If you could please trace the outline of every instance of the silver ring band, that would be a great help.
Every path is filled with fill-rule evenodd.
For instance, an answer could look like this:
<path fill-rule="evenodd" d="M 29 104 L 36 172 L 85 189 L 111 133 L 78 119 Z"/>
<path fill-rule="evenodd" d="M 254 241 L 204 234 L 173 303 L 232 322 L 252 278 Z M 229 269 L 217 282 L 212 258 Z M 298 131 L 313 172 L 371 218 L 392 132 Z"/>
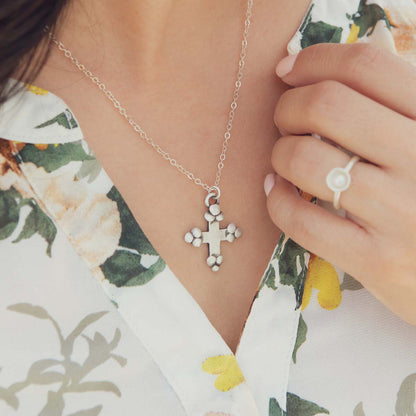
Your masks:
<path fill-rule="evenodd" d="M 355 154 L 350 160 L 347 165 L 343 168 L 337 167 L 331 170 L 328 174 L 326 178 L 326 182 L 328 187 L 334 192 L 333 204 L 335 209 L 339 209 L 340 205 L 339 200 L 340 200 L 341 192 L 349 188 L 351 181 L 351 177 L 349 172 L 357 161 L 361 158 Z"/>

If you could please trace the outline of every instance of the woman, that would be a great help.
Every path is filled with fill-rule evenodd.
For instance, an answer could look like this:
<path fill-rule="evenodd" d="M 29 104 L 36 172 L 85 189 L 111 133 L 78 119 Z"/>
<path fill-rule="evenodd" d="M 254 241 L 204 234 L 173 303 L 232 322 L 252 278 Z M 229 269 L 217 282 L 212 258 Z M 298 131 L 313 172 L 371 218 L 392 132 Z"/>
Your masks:
<path fill-rule="evenodd" d="M 416 5 L 410 0 L 363 0 L 227 1 L 80 1 L 7 1 L 0 5 L 3 103 L 0 109 L 0 186 L 1 334 L 0 415 L 233 415 L 410 415 L 415 413 L 416 357 L 416 269 L 412 256 L 416 247 L 415 196 L 416 81 L 415 62 Z"/>

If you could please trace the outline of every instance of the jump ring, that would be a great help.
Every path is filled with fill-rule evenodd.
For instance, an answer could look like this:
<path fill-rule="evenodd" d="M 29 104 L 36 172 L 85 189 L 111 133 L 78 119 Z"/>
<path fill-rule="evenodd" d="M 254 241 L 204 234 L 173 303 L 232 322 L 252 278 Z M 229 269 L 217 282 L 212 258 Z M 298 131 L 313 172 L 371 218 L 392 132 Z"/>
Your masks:
<path fill-rule="evenodd" d="M 217 200 L 218 202 L 220 195 L 220 188 L 217 186 L 211 186 L 209 189 L 208 194 L 205 199 L 205 204 L 208 208 L 210 205 L 210 199 L 213 198 Z"/>

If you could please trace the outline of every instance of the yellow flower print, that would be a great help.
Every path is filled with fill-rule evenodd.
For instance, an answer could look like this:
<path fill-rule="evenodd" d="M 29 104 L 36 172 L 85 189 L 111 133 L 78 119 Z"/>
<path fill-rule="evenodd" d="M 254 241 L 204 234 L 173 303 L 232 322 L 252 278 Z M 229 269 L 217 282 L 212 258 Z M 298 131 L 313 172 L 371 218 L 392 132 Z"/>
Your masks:
<path fill-rule="evenodd" d="M 35 142 L 34 146 L 40 150 L 46 150 L 49 145 L 49 143 L 40 143 L 36 144 Z M 55 147 L 59 146 L 59 143 L 53 143 L 54 148 Z"/>
<path fill-rule="evenodd" d="M 210 374 L 219 374 L 215 382 L 215 387 L 219 390 L 224 392 L 230 390 L 241 383 L 245 380 L 243 375 L 237 363 L 235 356 L 232 354 L 228 355 L 220 355 L 207 358 L 202 364 L 202 370 Z"/>
<path fill-rule="evenodd" d="M 19 152 L 25 147 L 26 143 L 17 141 L 12 141 L 16 152 Z M 40 150 L 46 150 L 49 144 L 50 143 L 34 143 L 34 146 Z M 54 147 L 56 147 L 60 144 L 58 143 L 53 143 Z"/>
<path fill-rule="evenodd" d="M 26 83 L 25 82 L 26 89 L 31 92 L 37 95 L 47 95 L 48 93 L 48 91 L 39 87 L 37 87 L 33 85 Z"/>
<path fill-rule="evenodd" d="M 346 43 L 353 43 L 357 41 L 359 32 L 360 31 L 360 27 L 354 23 L 351 26 L 350 32 L 348 37 L 346 41 Z"/>
<path fill-rule="evenodd" d="M 317 297 L 319 303 L 322 308 L 329 310 L 335 309 L 341 304 L 342 296 L 338 275 L 335 269 L 331 264 L 315 254 L 311 253 L 305 283 L 301 310 L 305 309 L 309 303 L 313 287 L 319 291 Z"/>

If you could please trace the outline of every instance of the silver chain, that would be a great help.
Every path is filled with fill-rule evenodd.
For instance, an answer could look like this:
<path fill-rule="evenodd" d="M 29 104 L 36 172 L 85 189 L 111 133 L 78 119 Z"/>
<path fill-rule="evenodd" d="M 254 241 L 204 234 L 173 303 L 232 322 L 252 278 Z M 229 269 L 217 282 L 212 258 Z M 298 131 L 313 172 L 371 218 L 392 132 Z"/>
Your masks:
<path fill-rule="evenodd" d="M 248 0 L 245 18 L 245 26 L 243 35 L 242 46 L 240 54 L 239 67 L 233 95 L 233 100 L 230 106 L 229 117 L 222 146 L 222 151 L 219 158 L 218 167 L 215 183 L 212 187 L 205 183 L 191 172 L 179 163 L 150 138 L 138 124 L 128 114 L 126 110 L 114 96 L 106 87 L 104 83 L 100 81 L 98 77 L 94 76 L 84 65 L 80 63 L 64 45 L 63 43 L 57 40 L 55 35 L 49 31 L 49 27 L 45 26 L 45 31 L 49 34 L 49 38 L 55 43 L 60 51 L 76 65 L 78 69 L 86 75 L 98 87 L 113 104 L 114 106 L 146 143 L 152 146 L 164 159 L 168 160 L 173 167 L 186 176 L 197 185 L 202 186 L 208 193 L 214 189 L 219 193 L 219 185 L 228 147 L 228 143 L 231 137 L 231 131 L 241 84 L 241 80 L 243 76 L 243 69 L 245 65 L 247 42 L 247 37 L 252 15 L 251 11 L 254 0 Z"/>

